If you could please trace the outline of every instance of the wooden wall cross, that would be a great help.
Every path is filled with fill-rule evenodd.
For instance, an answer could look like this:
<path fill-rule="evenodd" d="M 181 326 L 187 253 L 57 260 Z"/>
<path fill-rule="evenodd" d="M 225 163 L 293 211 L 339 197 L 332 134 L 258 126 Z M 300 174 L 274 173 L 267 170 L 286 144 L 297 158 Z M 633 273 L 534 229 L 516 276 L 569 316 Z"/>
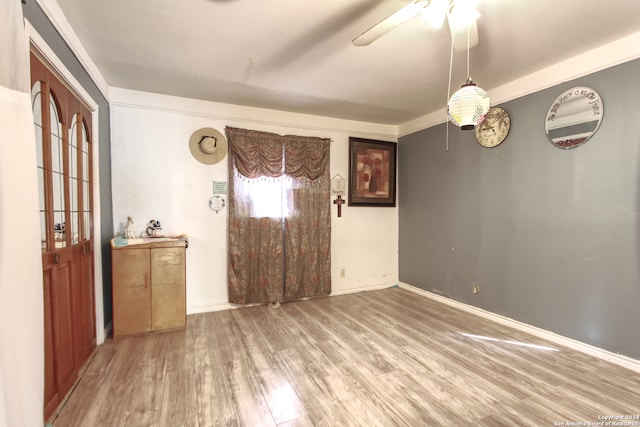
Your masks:
<path fill-rule="evenodd" d="M 332 202 L 338 206 L 338 217 L 341 217 L 341 208 L 342 204 L 346 201 L 343 199 L 342 199 L 341 195 L 338 195 L 336 199 Z"/>

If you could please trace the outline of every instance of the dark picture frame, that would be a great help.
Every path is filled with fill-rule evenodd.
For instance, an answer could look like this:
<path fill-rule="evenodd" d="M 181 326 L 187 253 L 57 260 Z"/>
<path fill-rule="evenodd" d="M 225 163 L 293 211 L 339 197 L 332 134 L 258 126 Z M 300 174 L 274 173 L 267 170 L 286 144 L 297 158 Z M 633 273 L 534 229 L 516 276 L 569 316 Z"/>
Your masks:
<path fill-rule="evenodd" d="M 396 207 L 396 165 L 397 143 L 360 138 L 349 137 L 349 171 L 348 194 L 348 206 L 373 206 Z"/>

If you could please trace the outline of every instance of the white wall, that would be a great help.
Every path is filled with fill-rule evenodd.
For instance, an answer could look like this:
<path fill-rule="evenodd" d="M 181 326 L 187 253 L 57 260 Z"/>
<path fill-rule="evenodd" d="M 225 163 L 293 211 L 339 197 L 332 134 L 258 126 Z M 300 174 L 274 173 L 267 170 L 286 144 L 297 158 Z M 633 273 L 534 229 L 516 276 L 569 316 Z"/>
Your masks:
<path fill-rule="evenodd" d="M 43 297 L 38 195 L 36 173 L 35 135 L 33 129 L 33 119 L 29 94 L 8 89 L 0 85 L 0 177 L 0 409 L 0 426 L 30 426 L 41 425 L 42 419 L 44 380 L 44 328 Z"/>
<path fill-rule="evenodd" d="M 187 313 L 205 312 L 228 307 L 227 290 L 227 208 L 217 214 L 209 208 L 208 201 L 212 194 L 212 181 L 227 181 L 227 158 L 214 165 L 202 165 L 192 157 L 188 145 L 191 134 L 201 127 L 212 127 L 222 132 L 228 126 L 277 133 L 331 138 L 331 176 L 338 174 L 348 179 L 348 138 L 352 136 L 397 142 L 397 127 L 228 105 L 113 88 L 111 92 L 112 178 L 114 230 L 121 230 L 128 215 L 133 218 L 137 233 L 141 233 L 150 219 L 160 220 L 166 234 L 189 234 L 189 246 L 187 253 Z M 337 218 L 337 208 L 332 204 L 332 288 L 334 294 L 361 289 L 392 285 L 398 283 L 398 210 L 390 207 L 349 207 L 344 204 L 341 218 Z M 341 277 L 340 270 L 345 269 L 345 277 Z"/>
<path fill-rule="evenodd" d="M 44 377 L 44 324 L 38 193 L 35 137 L 29 89 L 28 54 L 27 40 L 25 36 L 21 5 L 16 1 L 0 3 L 0 238 L 0 427 L 42 425 Z"/>

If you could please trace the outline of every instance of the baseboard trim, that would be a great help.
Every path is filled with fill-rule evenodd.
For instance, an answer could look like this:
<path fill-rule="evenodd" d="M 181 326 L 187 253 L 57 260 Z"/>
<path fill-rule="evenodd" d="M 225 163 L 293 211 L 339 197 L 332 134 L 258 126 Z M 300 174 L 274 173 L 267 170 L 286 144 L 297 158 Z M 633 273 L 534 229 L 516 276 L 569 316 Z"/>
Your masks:
<path fill-rule="evenodd" d="M 396 282 L 389 284 L 374 285 L 370 286 L 353 288 L 347 289 L 335 290 L 331 292 L 330 296 L 334 296 L 341 295 L 356 293 L 366 291 L 372 291 L 384 289 L 395 286 Z"/>
<path fill-rule="evenodd" d="M 479 316 L 495 322 L 530 334 L 549 341 L 615 364 L 640 373 L 640 361 L 629 357 L 611 352 L 543 329 L 473 306 L 430 292 L 406 283 L 399 282 L 399 287 L 456 308 Z"/>
<path fill-rule="evenodd" d="M 222 305 L 208 306 L 189 307 L 187 311 L 187 315 L 198 314 L 221 311 L 237 308 L 229 304 L 220 304 Z"/>
<path fill-rule="evenodd" d="M 112 320 L 108 322 L 104 329 L 104 338 L 103 342 L 97 344 L 102 344 L 105 340 L 106 342 L 107 337 L 109 337 L 111 332 L 113 328 L 113 322 Z"/>
<path fill-rule="evenodd" d="M 187 315 L 198 314 L 235 309 L 245 307 L 248 305 L 236 305 L 227 303 L 213 306 L 205 306 L 189 307 L 187 310 Z M 398 285 L 395 283 L 391 283 L 389 284 L 377 285 L 332 291 L 332 293 L 328 296 L 333 296 L 342 295 L 367 291 L 371 291 L 384 289 Z M 255 304 L 258 305 L 265 305 L 263 304 Z"/>

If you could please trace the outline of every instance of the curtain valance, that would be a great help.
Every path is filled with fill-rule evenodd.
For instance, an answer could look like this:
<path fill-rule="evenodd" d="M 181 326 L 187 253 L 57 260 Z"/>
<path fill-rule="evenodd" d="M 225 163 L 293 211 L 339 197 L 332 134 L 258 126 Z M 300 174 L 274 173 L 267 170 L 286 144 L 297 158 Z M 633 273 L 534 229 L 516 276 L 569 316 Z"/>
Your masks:
<path fill-rule="evenodd" d="M 330 146 L 330 140 L 326 138 L 285 135 L 285 136 L 264 132 L 227 127 L 226 131 L 230 153 L 230 161 L 234 162 L 239 174 L 249 178 L 255 178 L 263 176 L 274 177 L 285 175 L 295 178 L 304 178 L 314 181 L 323 175 L 329 164 Z"/>

